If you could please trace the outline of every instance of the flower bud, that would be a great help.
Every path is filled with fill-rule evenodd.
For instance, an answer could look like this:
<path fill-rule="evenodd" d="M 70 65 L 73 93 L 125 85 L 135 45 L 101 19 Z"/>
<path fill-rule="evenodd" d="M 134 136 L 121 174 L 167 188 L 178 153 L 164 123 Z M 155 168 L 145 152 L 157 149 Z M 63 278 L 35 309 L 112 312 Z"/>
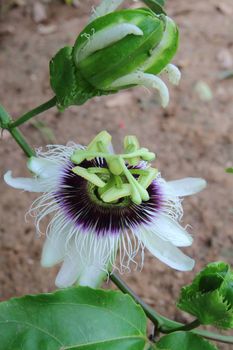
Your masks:
<path fill-rule="evenodd" d="M 157 89 L 160 95 L 162 106 L 166 106 L 169 101 L 168 89 L 162 80 L 156 76 L 162 72 L 167 73 L 171 82 L 177 84 L 180 78 L 179 69 L 169 63 L 176 52 L 179 38 L 177 26 L 170 18 L 162 14 L 157 15 L 149 9 L 143 8 L 141 9 L 131 9 L 112 12 L 97 18 L 87 25 L 77 38 L 74 47 L 66 47 L 60 50 L 51 61 L 50 65 L 51 85 L 56 95 L 58 103 L 58 108 L 62 110 L 73 104 L 83 104 L 91 97 L 113 93 L 132 86 L 139 85 Z"/>

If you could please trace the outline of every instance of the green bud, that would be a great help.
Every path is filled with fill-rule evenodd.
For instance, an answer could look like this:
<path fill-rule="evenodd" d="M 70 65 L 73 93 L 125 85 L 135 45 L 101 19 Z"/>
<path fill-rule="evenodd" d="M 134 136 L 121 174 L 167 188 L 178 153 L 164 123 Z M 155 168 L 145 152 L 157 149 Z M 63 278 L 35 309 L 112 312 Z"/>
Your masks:
<path fill-rule="evenodd" d="M 197 275 L 191 284 L 182 288 L 180 298 L 178 302 L 178 307 L 183 310 L 197 317 L 201 324 L 210 325 L 214 325 L 220 328 L 233 328 L 233 273 L 229 265 L 223 262 L 218 262 L 216 263 L 211 263 L 199 273 Z"/>
<path fill-rule="evenodd" d="M 159 44 L 162 39 L 165 25 L 163 19 L 157 16 L 149 10 L 143 9 L 137 9 L 135 10 L 125 10 L 114 12 L 102 17 L 98 18 L 93 22 L 89 24 L 79 36 L 74 47 L 74 61 L 76 65 L 80 70 L 87 81 L 97 88 L 103 90 L 112 90 L 111 85 L 115 80 L 132 72 L 139 68 L 150 56 L 150 51 Z M 87 45 L 91 46 L 97 33 L 102 33 L 99 46 L 101 49 L 84 56 Z M 105 46 L 107 38 L 109 38 L 108 42 L 109 46 Z M 108 36 L 110 30 L 113 32 Z"/>
<path fill-rule="evenodd" d="M 168 104 L 169 96 L 167 87 L 157 75 L 163 71 L 169 75 L 171 82 L 178 82 L 180 75 L 178 69 L 169 63 L 175 54 L 178 46 L 179 36 L 176 24 L 168 17 L 162 14 L 158 15 L 149 9 L 144 8 L 140 9 L 131 9 L 112 12 L 97 18 L 87 25 L 77 38 L 74 47 L 66 47 L 60 50 L 51 61 L 50 66 L 51 85 L 56 95 L 59 109 L 63 110 L 70 105 L 83 104 L 91 97 L 109 94 L 136 85 L 142 85 L 156 89 L 160 92 L 161 102 L 164 107 Z"/>

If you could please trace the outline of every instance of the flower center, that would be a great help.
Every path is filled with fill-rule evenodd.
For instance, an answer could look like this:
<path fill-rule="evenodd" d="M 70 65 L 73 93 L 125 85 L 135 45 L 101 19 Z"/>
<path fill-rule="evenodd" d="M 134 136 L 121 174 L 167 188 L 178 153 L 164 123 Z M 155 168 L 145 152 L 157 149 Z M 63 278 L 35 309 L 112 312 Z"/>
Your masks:
<path fill-rule="evenodd" d="M 97 198 L 103 202 L 116 204 L 117 203 L 122 203 L 121 199 L 129 197 L 136 204 L 140 204 L 144 201 L 149 201 L 149 195 L 147 189 L 157 175 L 157 169 L 152 168 L 148 163 L 155 158 L 155 154 L 144 148 L 140 148 L 137 138 L 134 136 L 126 136 L 124 143 L 124 154 L 116 154 L 112 153 L 111 135 L 104 131 L 95 137 L 85 150 L 76 150 L 71 157 L 71 161 L 77 165 L 71 170 L 77 175 L 81 176 L 90 183 L 98 187 L 97 191 L 98 195 Z M 106 163 L 106 167 L 100 167 L 100 166 L 85 168 L 79 165 L 83 162 L 86 161 L 96 160 L 98 164 L 98 159 L 100 159 Z M 142 160 L 147 162 L 147 166 L 142 169 L 139 165 Z"/>
<path fill-rule="evenodd" d="M 88 184 L 87 182 L 87 190 L 90 197 L 90 200 L 94 202 L 96 204 L 103 207 L 104 208 L 112 208 L 117 207 L 121 208 L 126 207 L 130 205 L 131 201 L 130 197 L 125 197 L 117 199 L 117 200 L 110 203 L 107 203 L 103 201 L 99 192 L 99 188 L 93 184 L 89 182 Z"/>
<path fill-rule="evenodd" d="M 147 189 L 149 196 L 149 200 L 137 205 L 132 201 L 130 196 L 124 196 L 110 203 L 104 202 L 100 193 L 100 188 L 83 177 L 76 174 L 72 171 L 74 164 L 69 161 L 63 172 L 60 185 L 58 190 L 55 194 L 55 198 L 67 219 L 71 221 L 74 225 L 84 233 L 95 232 L 95 234 L 103 236 L 114 234 L 118 234 L 122 231 L 140 226 L 142 224 L 150 224 L 158 214 L 163 206 L 163 192 L 159 182 L 155 180 L 151 183 Z M 92 161 L 83 161 L 80 165 L 84 170 L 95 166 L 105 169 L 106 165 L 105 163 L 98 164 L 96 160 Z M 101 181 L 106 181 L 106 175 L 100 175 Z M 133 175 L 137 177 L 138 175 Z"/>

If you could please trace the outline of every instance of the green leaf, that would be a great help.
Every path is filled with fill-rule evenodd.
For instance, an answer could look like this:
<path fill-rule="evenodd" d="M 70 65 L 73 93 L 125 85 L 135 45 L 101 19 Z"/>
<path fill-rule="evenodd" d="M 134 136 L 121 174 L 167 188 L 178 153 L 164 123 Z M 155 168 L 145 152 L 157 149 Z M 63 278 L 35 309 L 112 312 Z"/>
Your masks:
<path fill-rule="evenodd" d="M 232 323 L 232 311 L 229 307 L 227 301 L 220 295 L 219 291 L 215 291 L 208 293 L 204 294 L 200 293 L 196 293 L 195 296 L 185 299 L 180 301 L 177 306 L 184 311 L 189 313 L 198 318 L 201 324 L 210 325 L 214 325 L 220 328 L 231 328 L 233 324 Z"/>
<path fill-rule="evenodd" d="M 71 349 L 84 350 L 142 350 L 150 346 L 146 336 L 146 317 L 140 306 L 137 305 L 130 297 L 119 292 L 113 291 L 96 290 L 86 287 L 78 287 L 59 291 L 49 294 L 44 294 L 32 296 L 25 296 L 21 298 L 15 298 L 0 304 L 0 333 L 1 343 L 0 348 L 6 350 L 66 350 Z"/>
<path fill-rule="evenodd" d="M 166 14 L 163 8 L 165 5 L 165 0 L 142 0 L 151 10 L 157 14 Z"/>
<path fill-rule="evenodd" d="M 197 275 L 194 279 L 191 285 L 186 286 L 182 288 L 179 300 L 177 306 L 181 309 L 197 317 L 201 324 L 211 324 L 221 328 L 233 328 L 233 275 L 229 265 L 222 262 L 218 262 L 216 263 L 211 263 L 199 273 Z"/>
<path fill-rule="evenodd" d="M 233 167 L 231 168 L 227 168 L 226 171 L 228 173 L 233 173 Z"/>
<path fill-rule="evenodd" d="M 71 5 L 73 4 L 73 0 L 65 0 L 65 3 L 70 6 Z"/>
<path fill-rule="evenodd" d="M 155 345 L 157 345 L 157 349 L 165 350 L 217 350 L 217 347 L 201 337 L 190 332 L 186 332 L 180 331 L 179 332 L 175 332 L 165 336 L 161 338 L 159 342 Z"/>

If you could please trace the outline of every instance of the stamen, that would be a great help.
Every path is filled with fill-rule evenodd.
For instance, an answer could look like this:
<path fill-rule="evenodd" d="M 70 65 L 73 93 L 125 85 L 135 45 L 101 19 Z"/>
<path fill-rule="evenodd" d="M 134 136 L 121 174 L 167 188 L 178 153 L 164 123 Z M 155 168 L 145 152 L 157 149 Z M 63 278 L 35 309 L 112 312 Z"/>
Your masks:
<path fill-rule="evenodd" d="M 126 166 L 123 160 L 124 159 L 121 159 L 121 163 L 123 170 L 124 174 L 126 177 L 131 186 L 131 197 L 133 202 L 137 204 L 141 204 L 143 199 L 145 201 L 149 200 L 149 195 L 147 191 L 142 187 L 132 175 L 129 170 Z"/>
<path fill-rule="evenodd" d="M 147 189 L 153 180 L 157 177 L 158 173 L 158 170 L 153 168 L 149 168 L 149 169 L 144 170 L 144 174 L 141 174 L 139 177 L 138 182 L 143 188 Z"/>
<path fill-rule="evenodd" d="M 110 26 L 93 34 L 88 41 L 87 41 L 77 49 L 76 54 L 76 61 L 79 62 L 83 60 L 92 54 L 97 51 L 105 48 L 131 34 L 140 36 L 144 35 L 141 29 L 135 25 L 128 23 L 122 23 Z"/>
<path fill-rule="evenodd" d="M 82 177 L 88 181 L 92 183 L 98 187 L 104 187 L 106 185 L 97 175 L 90 173 L 89 173 L 88 169 L 83 168 L 78 166 L 77 166 L 72 169 L 72 170 L 74 173 Z"/>
<path fill-rule="evenodd" d="M 117 186 L 112 187 L 101 195 L 101 198 L 104 202 L 109 203 L 116 201 L 117 201 L 120 199 L 131 195 L 131 186 L 128 184 L 124 184 L 120 187 L 122 188 L 118 188 Z"/>
<path fill-rule="evenodd" d="M 110 175 L 110 171 L 106 168 L 90 167 L 89 169 L 88 167 L 88 172 L 92 174 L 98 174 L 96 173 L 101 174 L 105 174 Z"/>
<path fill-rule="evenodd" d="M 100 152 L 104 149 L 105 152 L 109 147 L 111 143 L 112 139 L 112 136 L 106 131 L 102 131 L 91 141 L 87 148 L 88 151 L 96 152 Z"/>
<path fill-rule="evenodd" d="M 136 137 L 131 135 L 127 136 L 126 136 L 124 140 L 124 147 L 125 153 L 131 153 L 139 149 L 139 143 Z M 135 157 L 135 158 L 128 159 L 128 163 L 132 166 L 136 166 L 139 162 L 140 161 L 139 157 Z"/>
<path fill-rule="evenodd" d="M 169 101 L 169 92 L 167 87 L 165 83 L 158 77 L 152 74 L 140 72 L 136 72 L 129 74 L 118 79 L 113 82 L 110 87 L 111 88 L 116 89 L 114 88 L 119 88 L 131 85 L 142 85 L 149 88 L 153 88 L 158 90 L 160 95 L 161 101 L 161 103 L 164 108 L 168 105 Z"/>

